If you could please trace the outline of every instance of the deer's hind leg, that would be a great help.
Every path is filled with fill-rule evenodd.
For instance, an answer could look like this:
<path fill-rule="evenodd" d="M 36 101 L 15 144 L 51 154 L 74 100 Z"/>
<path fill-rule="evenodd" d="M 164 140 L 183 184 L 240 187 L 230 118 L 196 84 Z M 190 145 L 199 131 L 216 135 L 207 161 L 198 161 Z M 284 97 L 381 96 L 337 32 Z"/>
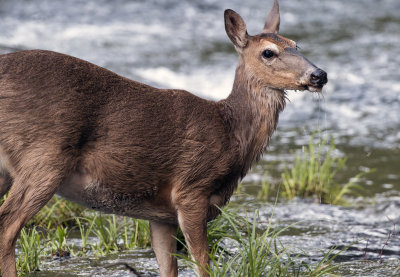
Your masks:
<path fill-rule="evenodd" d="M 46 154 L 43 155 L 27 157 L 29 167 L 20 166 L 18 170 L 15 170 L 15 174 L 10 193 L 5 202 L 0 207 L 0 267 L 3 277 L 16 277 L 17 275 L 15 264 L 15 245 L 20 231 L 25 224 L 50 200 L 57 190 L 64 177 L 61 167 L 53 163 L 50 164 L 50 159 L 46 159 Z M 39 161 L 34 159 L 40 157 Z"/>
<path fill-rule="evenodd" d="M 150 221 L 151 239 L 153 249 L 155 253 L 161 277 L 174 277 L 178 276 L 177 260 L 173 255 L 176 251 L 176 244 L 177 226 L 173 224 L 170 224 L 153 221 Z"/>

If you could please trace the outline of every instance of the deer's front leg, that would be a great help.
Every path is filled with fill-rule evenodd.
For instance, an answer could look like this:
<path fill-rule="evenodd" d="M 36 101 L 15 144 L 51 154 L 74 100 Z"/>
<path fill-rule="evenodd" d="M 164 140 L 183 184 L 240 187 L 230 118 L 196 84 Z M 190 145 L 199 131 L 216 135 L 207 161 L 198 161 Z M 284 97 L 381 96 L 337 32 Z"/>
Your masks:
<path fill-rule="evenodd" d="M 178 276 L 177 264 L 177 260 L 173 255 L 176 251 L 176 242 L 177 226 L 172 224 L 162 223 L 154 221 L 150 221 L 151 240 L 153 249 L 155 253 L 160 272 L 160 277 L 174 277 Z"/>
<path fill-rule="evenodd" d="M 189 199 L 182 200 L 177 206 L 179 225 L 182 231 L 192 257 L 200 266 L 198 267 L 199 275 L 205 277 L 210 275 L 203 269 L 207 269 L 209 260 L 208 251 L 208 242 L 206 230 L 207 224 L 206 225 L 208 205 L 207 198 L 200 196 L 198 197 L 192 197 Z"/>

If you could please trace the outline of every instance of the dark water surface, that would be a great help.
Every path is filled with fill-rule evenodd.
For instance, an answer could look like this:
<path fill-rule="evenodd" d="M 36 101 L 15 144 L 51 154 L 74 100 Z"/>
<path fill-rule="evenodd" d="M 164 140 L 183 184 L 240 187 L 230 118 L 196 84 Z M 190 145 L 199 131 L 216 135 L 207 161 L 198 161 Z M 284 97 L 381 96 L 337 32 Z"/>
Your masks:
<path fill-rule="evenodd" d="M 400 69 L 400 0 L 323 1 L 309 0 L 281 0 L 281 34 L 297 41 L 302 53 L 329 73 L 329 82 L 322 97 L 306 92 L 289 92 L 290 101 L 282 115 L 277 131 L 271 142 L 269 152 L 243 183 L 248 196 L 249 207 L 260 208 L 261 224 L 266 224 L 273 208 L 270 204 L 251 204 L 263 177 L 278 183 L 284 163 L 291 165 L 295 157 L 295 150 L 307 144 L 312 131 L 319 130 L 317 137 L 335 136 L 338 146 L 338 155 L 348 155 L 347 167 L 339 181 L 344 183 L 361 170 L 376 168 L 375 172 L 368 175 L 362 183 L 364 198 L 353 199 L 353 207 L 347 208 L 309 203 L 301 200 L 278 203 L 275 209 L 274 223 L 282 227 L 297 223 L 282 236 L 283 242 L 310 255 L 310 259 L 317 259 L 332 246 L 343 247 L 360 240 L 340 256 L 343 265 L 337 273 L 346 276 L 394 276 L 399 266 L 400 244 L 397 228 L 391 240 L 385 245 L 386 238 L 400 222 Z M 265 17 L 273 0 L 227 1 L 180 1 L 176 0 L 164 1 L 81 1 L 77 0 L 63 1 L 26 1 L 1 0 L 0 5 L 0 52 L 4 53 L 22 49 L 46 49 L 67 53 L 98 64 L 130 78 L 160 87 L 185 89 L 207 98 L 220 99 L 228 95 L 232 85 L 237 56 L 224 31 L 223 10 L 229 7 L 240 13 L 245 20 L 250 34 L 257 34 L 262 28 Z M 56 270 L 62 276 L 71 276 L 81 271 L 84 275 L 105 276 L 125 276 L 127 271 L 123 267 L 107 268 L 106 264 L 122 260 L 148 272 L 158 272 L 152 251 L 138 250 L 98 260 L 73 259 L 60 263 L 50 263 L 38 276 L 52 275 Z M 73 273 L 63 275 L 67 269 Z"/>

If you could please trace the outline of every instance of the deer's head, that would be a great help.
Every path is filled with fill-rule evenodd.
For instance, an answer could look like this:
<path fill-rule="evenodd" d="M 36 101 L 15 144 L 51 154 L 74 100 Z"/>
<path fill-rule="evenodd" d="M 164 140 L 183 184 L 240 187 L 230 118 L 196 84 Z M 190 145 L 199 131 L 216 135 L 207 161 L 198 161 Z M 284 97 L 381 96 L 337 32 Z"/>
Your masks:
<path fill-rule="evenodd" d="M 240 61 L 243 65 L 247 75 L 255 79 L 260 86 L 273 88 L 282 90 L 286 89 L 297 90 L 307 90 L 318 93 L 327 82 L 327 73 L 317 67 L 309 61 L 297 51 L 297 47 L 295 42 L 278 34 L 280 22 L 279 7 L 277 0 L 274 0 L 274 4 L 266 19 L 263 31 L 259 34 L 251 37 L 247 32 L 246 25 L 241 16 L 232 10 L 225 10 L 225 28 L 228 36 L 233 43 L 240 56 Z"/>

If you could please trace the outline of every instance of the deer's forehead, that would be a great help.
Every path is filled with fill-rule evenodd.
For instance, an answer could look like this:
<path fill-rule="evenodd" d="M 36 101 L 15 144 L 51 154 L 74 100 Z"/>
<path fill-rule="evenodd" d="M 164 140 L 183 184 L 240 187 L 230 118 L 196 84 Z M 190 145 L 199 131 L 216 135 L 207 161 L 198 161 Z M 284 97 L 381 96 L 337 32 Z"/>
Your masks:
<path fill-rule="evenodd" d="M 282 50 L 289 47 L 292 48 L 296 48 L 296 43 L 293 41 L 289 39 L 276 34 L 268 33 L 267 34 L 263 33 L 254 37 L 256 43 L 260 45 L 260 47 L 275 47 L 279 49 L 280 50 Z"/>

